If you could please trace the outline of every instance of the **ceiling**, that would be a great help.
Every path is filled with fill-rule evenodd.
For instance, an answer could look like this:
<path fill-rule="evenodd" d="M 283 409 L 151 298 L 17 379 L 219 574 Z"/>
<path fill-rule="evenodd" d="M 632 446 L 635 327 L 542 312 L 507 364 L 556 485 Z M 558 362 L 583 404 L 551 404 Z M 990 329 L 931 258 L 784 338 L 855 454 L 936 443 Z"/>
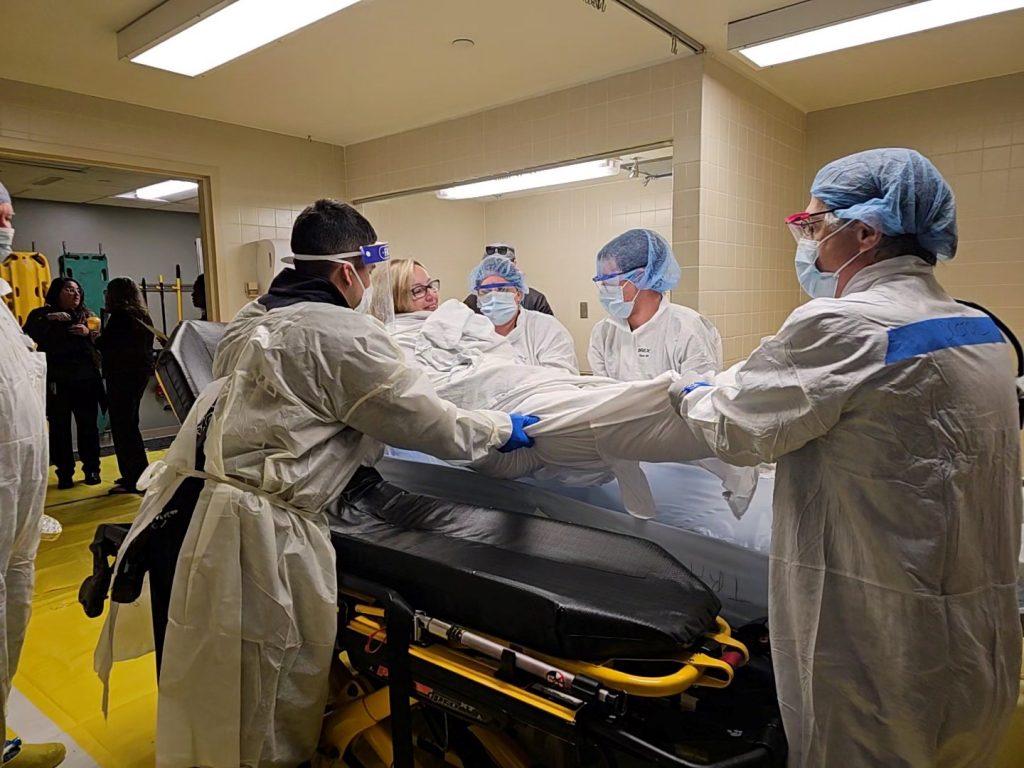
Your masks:
<path fill-rule="evenodd" d="M 903 37 L 802 60 L 759 71 L 726 49 L 728 22 L 793 4 L 794 0 L 725 0 L 683 3 L 678 0 L 642 0 L 645 5 L 697 38 L 721 61 L 758 82 L 790 103 L 808 112 L 1024 71 L 1024 10 L 1013 11 Z"/>
<path fill-rule="evenodd" d="M 440 121 L 671 59 L 667 38 L 611 1 L 604 14 L 578 0 L 366 0 L 194 80 L 117 60 L 116 31 L 160 3 L 156 0 L 111 0 L 71 3 L 61 0 L 5 0 L 2 15 L 4 28 L 14 30 L 0 50 L 0 72 L 7 78 L 339 144 L 347 144 Z M 710 54 L 756 80 L 794 105 L 808 111 L 1024 70 L 1024 11 L 1017 11 L 756 72 L 725 49 L 727 22 L 788 4 L 792 0 L 724 0 L 684 3 L 679 0 L 642 0 L 646 5 L 706 45 Z M 452 47 L 452 39 L 470 37 L 477 44 L 468 50 Z"/>
<path fill-rule="evenodd" d="M 107 205 L 111 206 L 198 213 L 198 195 L 171 203 L 131 199 L 117 198 L 117 195 L 165 180 L 164 176 L 123 170 L 66 163 L 21 160 L 0 157 L 0 176 L 12 197 L 39 200 Z"/>

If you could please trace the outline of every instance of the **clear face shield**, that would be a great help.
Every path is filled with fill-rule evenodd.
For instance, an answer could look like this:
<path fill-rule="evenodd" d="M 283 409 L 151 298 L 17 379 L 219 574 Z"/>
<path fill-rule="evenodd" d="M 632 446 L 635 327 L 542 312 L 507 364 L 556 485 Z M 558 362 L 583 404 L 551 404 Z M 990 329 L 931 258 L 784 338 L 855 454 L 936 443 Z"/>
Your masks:
<path fill-rule="evenodd" d="M 374 244 L 361 247 L 360 252 L 363 263 L 370 272 L 369 304 L 368 313 L 381 321 L 389 332 L 393 332 L 395 325 L 395 313 L 391 277 L 389 248 L 387 242 L 379 242 Z"/>

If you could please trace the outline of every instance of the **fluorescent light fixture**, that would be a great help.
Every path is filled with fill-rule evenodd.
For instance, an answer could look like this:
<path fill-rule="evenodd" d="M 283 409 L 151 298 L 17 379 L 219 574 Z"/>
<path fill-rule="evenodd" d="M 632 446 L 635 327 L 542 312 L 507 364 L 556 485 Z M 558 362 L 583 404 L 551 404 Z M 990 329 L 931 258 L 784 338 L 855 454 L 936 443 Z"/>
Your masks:
<path fill-rule="evenodd" d="M 168 0 L 118 33 L 119 54 L 132 62 L 193 77 L 203 73 L 355 4 L 357 0 L 229 0 Z"/>
<path fill-rule="evenodd" d="M 170 198 L 186 199 L 192 197 L 199 185 L 195 182 L 180 180 L 168 180 L 115 196 L 120 198 L 164 202 L 168 202 Z"/>
<path fill-rule="evenodd" d="M 761 19 L 774 15 L 780 19 L 785 12 L 795 19 L 799 15 L 811 21 L 798 31 L 751 45 L 730 46 L 758 67 L 766 67 L 901 36 L 1003 12 L 1024 8 L 1024 0 L 922 0 L 871 13 L 878 2 L 845 2 L 846 19 L 829 22 L 824 27 L 814 23 L 821 15 L 817 8 L 830 5 L 827 0 L 809 0 L 801 3 L 730 24 L 730 37 L 736 24 L 751 27 L 762 22 L 767 30 L 776 24 Z M 869 8 L 869 14 L 849 19 L 850 11 L 858 11 L 858 5 Z"/>
<path fill-rule="evenodd" d="M 490 180 L 470 183 L 440 190 L 436 193 L 439 198 L 449 200 L 460 200 L 500 195 L 525 190 L 560 185 L 612 176 L 619 172 L 618 160 L 606 159 L 580 163 L 543 170 L 513 175 Z"/>

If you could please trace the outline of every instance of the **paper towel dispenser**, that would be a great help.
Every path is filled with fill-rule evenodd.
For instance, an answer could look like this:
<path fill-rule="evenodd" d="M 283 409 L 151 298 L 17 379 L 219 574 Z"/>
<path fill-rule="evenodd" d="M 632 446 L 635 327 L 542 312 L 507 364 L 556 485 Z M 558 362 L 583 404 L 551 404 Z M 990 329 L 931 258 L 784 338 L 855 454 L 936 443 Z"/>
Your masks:
<path fill-rule="evenodd" d="M 281 270 L 290 267 L 282 262 L 283 257 L 292 255 L 289 241 L 282 239 L 266 239 L 249 243 L 246 247 L 253 250 L 256 264 L 256 272 L 259 294 L 266 293 L 273 279 Z"/>

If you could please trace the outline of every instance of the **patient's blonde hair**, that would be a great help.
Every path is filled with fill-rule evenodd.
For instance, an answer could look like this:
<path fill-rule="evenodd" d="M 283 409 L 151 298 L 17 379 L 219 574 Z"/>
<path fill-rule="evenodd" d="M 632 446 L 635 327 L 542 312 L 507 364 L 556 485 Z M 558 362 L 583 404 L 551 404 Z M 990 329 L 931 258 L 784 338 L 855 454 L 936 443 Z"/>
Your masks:
<path fill-rule="evenodd" d="M 413 312 L 411 289 L 414 283 L 414 267 L 423 265 L 412 259 L 390 259 L 388 269 L 379 269 L 374 271 L 372 279 L 375 292 L 391 290 L 395 314 L 399 314 Z M 390 276 L 390 286 L 383 285 L 385 273 Z"/>

